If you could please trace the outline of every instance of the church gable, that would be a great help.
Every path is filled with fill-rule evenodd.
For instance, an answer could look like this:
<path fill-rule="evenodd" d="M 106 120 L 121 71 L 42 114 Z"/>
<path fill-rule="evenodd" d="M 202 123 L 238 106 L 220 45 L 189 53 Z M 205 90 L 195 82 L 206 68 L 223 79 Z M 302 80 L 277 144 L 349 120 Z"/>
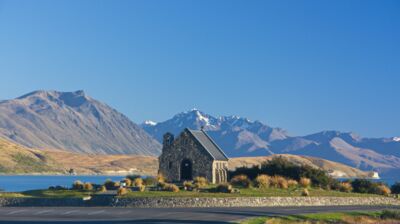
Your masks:
<path fill-rule="evenodd" d="M 163 174 L 169 181 L 176 181 L 191 180 L 195 177 L 200 176 L 207 178 L 211 183 L 226 181 L 227 158 L 206 133 L 202 131 L 196 131 L 185 129 L 175 140 L 173 134 L 167 133 L 164 136 L 162 155 L 159 158 L 159 172 Z"/>

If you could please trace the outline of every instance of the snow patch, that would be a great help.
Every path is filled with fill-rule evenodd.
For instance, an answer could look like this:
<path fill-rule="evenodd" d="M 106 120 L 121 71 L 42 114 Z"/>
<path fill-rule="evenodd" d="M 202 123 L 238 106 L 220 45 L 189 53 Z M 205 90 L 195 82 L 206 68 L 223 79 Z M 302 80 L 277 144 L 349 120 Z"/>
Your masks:
<path fill-rule="evenodd" d="M 400 137 L 395 137 L 394 136 L 393 141 L 400 142 Z"/>
<path fill-rule="evenodd" d="M 147 120 L 143 123 L 146 125 L 153 126 L 157 125 L 157 122 L 151 121 L 152 120 Z"/>

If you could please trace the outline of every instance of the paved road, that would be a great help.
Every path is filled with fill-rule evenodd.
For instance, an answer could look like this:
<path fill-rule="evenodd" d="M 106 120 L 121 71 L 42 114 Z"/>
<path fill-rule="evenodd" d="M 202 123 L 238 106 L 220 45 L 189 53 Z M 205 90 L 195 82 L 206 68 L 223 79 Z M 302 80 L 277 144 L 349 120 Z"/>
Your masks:
<path fill-rule="evenodd" d="M 131 208 L 89 207 L 85 208 L 73 207 L 42 207 L 30 208 L 24 207 L 4 208 L 0 208 L 0 223 L 14 224 L 29 223 L 46 223 L 69 224 L 76 223 L 93 224 L 98 223 L 103 224 L 107 223 L 116 224 L 141 223 L 153 223 L 157 224 L 178 223 L 188 223 L 203 224 L 208 223 L 225 224 L 251 217 L 307 213 L 342 211 L 373 210 L 380 210 L 388 208 L 400 209 L 400 207 L 376 206 L 371 207 L 353 206 L 333 206 L 328 207 L 274 207 L 248 208 L 250 207 L 240 208 L 172 208 L 158 209 L 154 208 L 144 209 Z"/>

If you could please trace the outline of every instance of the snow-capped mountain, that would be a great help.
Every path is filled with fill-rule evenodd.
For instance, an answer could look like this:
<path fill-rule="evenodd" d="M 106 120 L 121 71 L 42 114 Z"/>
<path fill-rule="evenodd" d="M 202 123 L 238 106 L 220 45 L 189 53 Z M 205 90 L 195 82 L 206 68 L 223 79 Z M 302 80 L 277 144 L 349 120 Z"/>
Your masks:
<path fill-rule="evenodd" d="M 175 115 L 174 117 L 164 122 L 153 124 L 146 122 L 142 124 L 142 128 L 159 141 L 161 142 L 163 134 L 170 132 L 176 135 L 180 133 L 185 128 L 195 129 L 198 130 L 202 128 L 215 139 L 222 148 L 227 149 L 228 155 L 233 157 L 253 155 L 252 156 L 271 154 L 273 153 L 269 151 L 270 142 L 287 138 L 287 134 L 284 130 L 277 128 L 272 128 L 258 121 L 251 121 L 248 119 L 235 116 L 227 116 L 215 117 L 193 108 L 192 110 Z"/>
<path fill-rule="evenodd" d="M 387 169 L 400 168 L 400 142 L 398 138 L 363 138 L 354 133 L 347 133 L 336 131 L 325 131 L 305 136 L 291 136 L 284 130 L 280 128 L 273 128 L 259 121 L 252 121 L 246 118 L 235 116 L 225 116 L 215 117 L 195 109 L 178 114 L 166 121 L 151 124 L 147 123 L 142 124 L 144 130 L 161 142 L 164 133 L 170 132 L 176 135 L 180 133 L 184 128 L 197 129 L 203 128 L 218 144 L 225 152 L 229 157 L 250 156 L 256 156 L 287 153 L 286 154 L 304 155 L 324 158 L 349 165 L 366 170 L 377 169 Z"/>

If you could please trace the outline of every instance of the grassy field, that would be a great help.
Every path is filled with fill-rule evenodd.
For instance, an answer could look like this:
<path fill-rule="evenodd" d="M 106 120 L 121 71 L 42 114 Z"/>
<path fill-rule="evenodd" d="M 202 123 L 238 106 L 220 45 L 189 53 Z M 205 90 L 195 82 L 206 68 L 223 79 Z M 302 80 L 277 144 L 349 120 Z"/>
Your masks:
<path fill-rule="evenodd" d="M 262 217 L 254 218 L 247 220 L 241 222 L 241 224 L 304 224 L 342 224 L 352 224 L 385 223 L 389 224 L 400 223 L 400 212 L 396 211 L 384 210 L 386 211 L 370 212 L 354 212 L 324 213 L 308 214 L 298 215 L 294 215 L 279 217 Z"/>
<path fill-rule="evenodd" d="M 3 198 L 14 198 L 27 197 L 48 198 L 82 198 L 88 196 L 89 196 L 94 193 L 89 191 L 68 190 L 34 190 L 30 191 L 27 191 L 19 193 L 4 192 L 0 192 L 0 197 Z"/>
<path fill-rule="evenodd" d="M 182 190 L 176 193 L 172 192 L 160 191 L 131 192 L 121 197 L 278 197 L 276 196 L 286 197 L 301 196 L 302 190 L 301 188 L 288 189 L 270 188 L 265 189 L 249 188 L 248 189 L 242 188 L 239 193 L 215 193 L 205 190 L 205 192 L 186 191 Z M 352 193 L 347 193 L 336 191 L 330 191 L 321 189 L 309 188 L 310 197 L 318 197 L 322 196 L 333 197 L 368 197 L 370 196 L 379 197 L 379 195 L 366 194 Z"/>

